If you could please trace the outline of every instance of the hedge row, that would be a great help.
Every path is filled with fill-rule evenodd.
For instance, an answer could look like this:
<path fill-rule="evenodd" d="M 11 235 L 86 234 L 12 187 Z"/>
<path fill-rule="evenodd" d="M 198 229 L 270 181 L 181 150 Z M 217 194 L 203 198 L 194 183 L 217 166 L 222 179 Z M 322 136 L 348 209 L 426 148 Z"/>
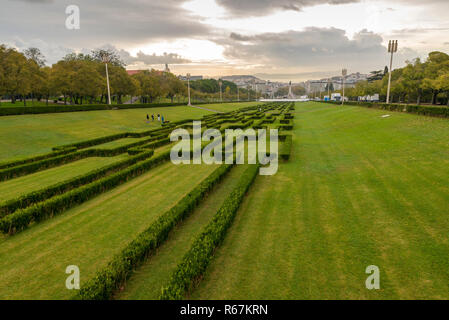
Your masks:
<path fill-rule="evenodd" d="M 291 153 L 292 145 L 292 135 L 287 135 L 283 136 L 285 137 L 281 145 L 280 151 L 279 154 L 281 158 L 282 159 L 288 161 L 290 157 Z"/>
<path fill-rule="evenodd" d="M 42 160 L 25 164 L 10 168 L 7 168 L 0 170 L 0 181 L 5 181 L 17 177 L 32 173 L 46 169 L 71 162 L 86 158 L 92 153 L 91 150 L 87 150 L 79 152 L 73 152 Z"/>
<path fill-rule="evenodd" d="M 30 163 L 15 167 L 0 170 L 0 181 L 2 181 L 33 173 L 58 166 L 90 157 L 112 157 L 126 152 L 131 148 L 147 144 L 154 141 L 165 141 L 167 134 L 163 134 L 158 136 L 153 137 L 139 141 L 134 142 L 121 146 L 110 149 L 88 149 L 70 153 L 43 160 Z"/>
<path fill-rule="evenodd" d="M 63 194 L 51 198 L 45 201 L 34 204 L 24 209 L 20 209 L 0 220 L 0 232 L 13 234 L 24 229 L 32 222 L 38 222 L 60 213 L 67 209 L 84 202 L 104 192 L 112 189 L 119 185 L 124 183 L 133 178 L 140 175 L 170 158 L 170 150 L 155 157 L 137 163 L 123 170 Z"/>
<path fill-rule="evenodd" d="M 167 145 L 171 143 L 170 138 L 164 138 L 148 144 L 142 146 L 131 148 L 128 149 L 128 154 L 131 155 L 136 155 L 146 151 L 146 150 L 150 149 L 154 150 L 154 149 L 162 146 Z"/>
<path fill-rule="evenodd" d="M 70 148 L 62 148 L 61 150 L 37 156 L 30 157 L 12 161 L 4 162 L 0 164 L 0 169 L 10 168 L 21 165 L 33 162 L 51 158 L 76 151 L 76 147 L 72 147 Z"/>
<path fill-rule="evenodd" d="M 17 115 L 32 114 L 55 113 L 73 112 L 92 111 L 104 110 L 125 109 L 150 108 L 170 107 L 179 106 L 186 106 L 186 103 L 159 103 L 157 104 L 131 104 L 109 105 L 98 104 L 96 105 L 55 105 L 33 107 L 33 106 L 26 107 L 22 106 L 10 107 L 0 107 L 0 116 Z M 195 105 L 210 104 L 212 102 L 199 102 Z M 235 103 L 232 101 L 227 101 L 221 103 Z M 220 102 L 214 102 L 215 104 Z"/>
<path fill-rule="evenodd" d="M 10 214 L 19 209 L 26 208 L 32 204 L 40 202 L 50 198 L 56 195 L 62 194 L 66 192 L 92 182 L 110 174 L 116 172 L 132 165 L 140 161 L 144 160 L 153 156 L 154 152 L 153 150 L 145 150 L 144 154 L 140 151 L 139 155 L 126 159 L 99 169 L 94 170 L 84 175 L 73 178 L 34 192 L 10 200 L 0 205 L 0 218 Z"/>
<path fill-rule="evenodd" d="M 214 186 L 228 173 L 232 166 L 223 164 L 199 184 L 173 207 L 162 215 L 134 240 L 108 263 L 106 267 L 98 272 L 96 276 L 85 284 L 74 298 L 88 300 L 103 300 L 110 299 L 115 291 L 128 279 L 134 270 L 166 240 L 171 230 L 181 221 L 187 217 Z"/>
<path fill-rule="evenodd" d="M 417 114 L 422 115 L 449 118 L 449 107 L 443 106 L 422 106 L 414 105 L 392 104 L 381 103 L 361 102 L 356 102 L 350 101 L 345 103 L 345 105 L 349 105 L 380 109 L 384 110 L 393 111 L 405 112 Z M 342 104 L 338 102 L 331 102 L 327 101 L 324 103 L 330 103 L 340 105 Z"/>
<path fill-rule="evenodd" d="M 225 200 L 223 204 L 210 223 L 204 228 L 202 232 L 196 239 L 171 277 L 167 286 L 163 288 L 160 299 L 164 300 L 173 299 L 183 299 L 184 295 L 192 288 L 194 281 L 200 277 L 204 272 L 212 259 L 215 250 L 223 240 L 229 227 L 232 223 L 239 207 L 246 193 L 256 177 L 259 167 L 258 165 L 250 165 L 241 177 L 237 185 L 231 193 Z"/>

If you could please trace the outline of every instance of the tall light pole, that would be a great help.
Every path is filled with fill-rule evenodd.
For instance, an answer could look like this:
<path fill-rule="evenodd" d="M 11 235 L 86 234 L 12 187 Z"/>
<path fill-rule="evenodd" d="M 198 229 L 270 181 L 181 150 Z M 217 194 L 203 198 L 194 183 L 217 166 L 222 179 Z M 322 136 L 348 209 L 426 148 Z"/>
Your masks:
<path fill-rule="evenodd" d="M 110 56 L 106 53 L 101 56 L 102 60 L 105 64 L 106 76 L 107 82 L 108 100 L 108 104 L 111 105 L 110 85 L 109 82 L 108 68 L 108 64 L 110 61 Z"/>
<path fill-rule="evenodd" d="M 343 92 L 342 101 L 342 105 L 344 105 L 345 95 L 345 78 L 347 75 L 347 69 L 343 69 L 342 72 L 342 94 Z"/>
<path fill-rule="evenodd" d="M 190 73 L 187 73 L 188 90 L 188 106 L 191 106 L 191 102 L 190 87 L 190 75 L 191 77 Z"/>
<path fill-rule="evenodd" d="M 391 81 L 392 71 L 393 57 L 394 53 L 396 53 L 398 49 L 398 41 L 396 40 L 390 40 L 389 43 L 388 48 L 388 52 L 391 53 L 390 63 L 389 76 L 388 82 L 387 97 L 386 104 L 390 103 L 390 99 Z"/>
<path fill-rule="evenodd" d="M 330 92 L 330 79 L 328 79 L 328 100 L 331 101 Z"/>
<path fill-rule="evenodd" d="M 219 80 L 220 94 L 220 102 L 223 102 L 222 95 L 222 82 L 223 81 Z"/>

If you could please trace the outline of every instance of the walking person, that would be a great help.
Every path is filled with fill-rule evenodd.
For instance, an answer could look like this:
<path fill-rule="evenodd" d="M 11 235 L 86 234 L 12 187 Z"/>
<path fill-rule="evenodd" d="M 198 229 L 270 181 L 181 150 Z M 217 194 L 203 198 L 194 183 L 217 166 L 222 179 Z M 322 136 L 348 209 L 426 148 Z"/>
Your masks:
<path fill-rule="evenodd" d="M 157 115 L 158 121 L 159 123 L 160 121 L 160 114 Z"/>
<path fill-rule="evenodd" d="M 154 114 L 152 114 L 152 117 L 151 115 L 152 118 L 153 123 L 154 121 Z"/>
<path fill-rule="evenodd" d="M 162 114 L 161 122 L 164 123 L 164 116 Z"/>
<path fill-rule="evenodd" d="M 147 124 L 149 121 L 149 115 L 147 113 L 146 117 L 147 119 Z"/>

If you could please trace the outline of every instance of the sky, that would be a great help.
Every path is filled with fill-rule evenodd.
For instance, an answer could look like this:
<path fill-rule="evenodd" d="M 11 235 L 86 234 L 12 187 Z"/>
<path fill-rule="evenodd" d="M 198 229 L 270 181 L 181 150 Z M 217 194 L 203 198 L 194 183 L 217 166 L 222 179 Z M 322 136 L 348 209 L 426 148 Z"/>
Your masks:
<path fill-rule="evenodd" d="M 394 67 L 401 67 L 409 60 L 419 57 L 425 59 L 428 53 L 435 50 L 449 52 L 449 18 L 449 0 L 207 0 L 0 0 L 0 43 L 23 50 L 29 47 L 39 47 L 50 65 L 72 51 L 86 53 L 99 48 L 115 48 L 130 69 L 163 68 L 166 62 L 174 74 L 187 74 L 215 77 L 228 75 L 251 74 L 267 80 L 280 81 L 301 81 L 338 75 L 344 67 L 350 72 L 366 73 L 384 68 L 389 62 L 386 46 L 391 39 L 399 40 L 399 51 L 395 56 Z M 79 29 L 67 29 L 66 21 L 70 14 L 66 14 L 67 7 L 72 5 L 79 7 Z"/>

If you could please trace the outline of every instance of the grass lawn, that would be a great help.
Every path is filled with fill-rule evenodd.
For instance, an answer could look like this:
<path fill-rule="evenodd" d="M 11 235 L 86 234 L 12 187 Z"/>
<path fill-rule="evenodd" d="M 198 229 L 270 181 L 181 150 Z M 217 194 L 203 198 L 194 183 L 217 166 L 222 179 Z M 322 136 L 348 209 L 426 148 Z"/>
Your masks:
<path fill-rule="evenodd" d="M 449 299 L 449 184 L 449 120 L 349 106 L 344 107 L 314 103 L 298 103 L 296 108 L 292 155 L 290 162 L 281 165 L 278 173 L 271 177 L 258 177 L 243 204 L 223 244 L 217 251 L 216 255 L 198 288 L 190 296 L 197 299 Z M 367 291 L 365 268 L 373 264 L 380 268 L 380 290 Z M 381 118 L 386 114 L 391 114 L 390 118 Z"/>
<path fill-rule="evenodd" d="M 198 105 L 199 107 L 203 107 L 209 109 L 224 112 L 229 112 L 240 109 L 246 107 L 255 106 L 261 104 L 261 102 L 254 101 L 252 102 L 246 102 L 234 103 L 216 104 Z M 195 105 L 194 102 L 193 105 Z"/>
<path fill-rule="evenodd" d="M 193 211 L 189 217 L 173 230 L 166 242 L 160 247 L 155 255 L 150 257 L 146 263 L 134 273 L 128 281 L 124 290 L 115 297 L 117 299 L 137 299 L 141 300 L 148 299 L 158 299 L 162 288 L 168 282 L 170 277 L 197 236 L 210 221 L 219 209 L 225 199 L 230 193 L 239 181 L 239 176 L 247 169 L 247 165 L 237 165 L 231 171 L 208 195 L 197 208 Z"/>
<path fill-rule="evenodd" d="M 128 131 L 142 131 L 161 127 L 158 121 L 146 123 L 146 114 L 163 114 L 167 120 L 174 121 L 189 118 L 199 118 L 212 112 L 194 108 L 180 107 L 165 107 L 163 108 L 137 109 L 79 112 L 32 115 L 6 116 L 0 118 L 0 161 L 4 161 L 50 152 L 52 147 L 78 142 L 83 140 L 96 138 L 112 134 Z"/>
<path fill-rule="evenodd" d="M 68 180 L 77 176 L 85 174 L 91 171 L 111 164 L 127 158 L 128 154 L 125 154 L 114 157 L 97 157 L 87 158 L 64 165 L 30 174 L 6 181 L 0 182 L 0 202 L 6 201 L 17 197 L 24 194 L 39 190 L 63 181 Z"/>
<path fill-rule="evenodd" d="M 0 237 L 0 299 L 69 299 L 75 292 L 66 289 L 65 284 L 66 277 L 65 270 L 68 265 L 76 265 L 80 268 L 81 286 L 112 258 L 116 254 L 146 228 L 161 214 L 171 207 L 214 170 L 217 166 L 198 166 L 184 165 L 176 166 L 168 162 L 155 168 L 147 173 L 49 220 L 44 221 L 17 235 Z"/>

